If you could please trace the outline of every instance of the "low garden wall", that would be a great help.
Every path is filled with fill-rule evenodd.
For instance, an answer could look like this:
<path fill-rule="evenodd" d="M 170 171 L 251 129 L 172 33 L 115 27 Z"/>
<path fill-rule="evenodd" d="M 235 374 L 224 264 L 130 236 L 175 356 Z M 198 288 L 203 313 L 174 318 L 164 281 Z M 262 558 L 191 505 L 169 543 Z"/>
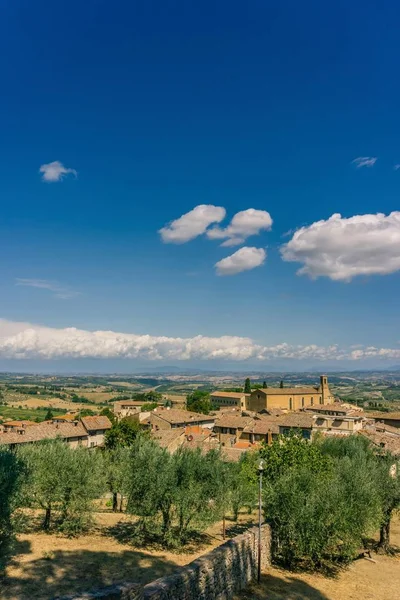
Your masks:
<path fill-rule="evenodd" d="M 257 577 L 258 553 L 258 528 L 255 527 L 230 540 L 168 576 L 156 580 L 143 587 L 136 584 L 127 584 L 113 586 L 95 593 L 82 594 L 62 600 L 231 600 L 236 593 L 245 587 Z M 270 563 L 270 529 L 268 525 L 263 525 L 261 539 L 261 568 L 265 569 Z"/>

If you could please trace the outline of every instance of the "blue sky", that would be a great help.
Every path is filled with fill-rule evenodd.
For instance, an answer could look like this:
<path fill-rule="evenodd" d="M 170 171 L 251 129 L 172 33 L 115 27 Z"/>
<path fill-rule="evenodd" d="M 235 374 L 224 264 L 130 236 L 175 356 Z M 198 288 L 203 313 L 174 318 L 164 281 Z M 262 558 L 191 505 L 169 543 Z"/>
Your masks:
<path fill-rule="evenodd" d="M 321 364 L 354 367 L 399 365 L 400 210 L 400 150 L 398 2 L 337 2 L 329 6 L 320 2 L 189 2 L 72 0 L 65 2 L 7 0 L 1 8 L 0 35 L 2 70 L 0 161 L 0 246 L 1 250 L 0 307 L 0 368 L 66 367 L 94 359 L 98 370 L 130 369 L 142 364 L 184 364 L 202 366 L 281 366 L 305 368 Z M 250 209 L 269 212 L 273 228 L 249 237 L 238 247 L 221 246 L 222 239 L 208 239 L 207 233 L 180 244 L 164 243 L 158 231 L 199 205 L 223 207 L 227 215 L 218 227 L 226 228 L 236 213 Z M 263 265 L 231 275 L 218 275 L 214 265 L 244 247 L 267 251 Z M 45 182 L 39 168 L 58 160 L 68 170 L 59 181 Z M 107 340 L 95 338 L 89 332 L 106 330 L 127 335 Z M 282 259 L 282 245 L 288 243 L 294 262 Z M 329 217 L 341 213 L 337 230 Z M 71 341 L 65 327 L 79 330 Z M 324 220 L 318 231 L 311 225 Z M 301 239 L 293 239 L 302 226 Z M 306 274 L 296 274 L 306 264 Z"/>

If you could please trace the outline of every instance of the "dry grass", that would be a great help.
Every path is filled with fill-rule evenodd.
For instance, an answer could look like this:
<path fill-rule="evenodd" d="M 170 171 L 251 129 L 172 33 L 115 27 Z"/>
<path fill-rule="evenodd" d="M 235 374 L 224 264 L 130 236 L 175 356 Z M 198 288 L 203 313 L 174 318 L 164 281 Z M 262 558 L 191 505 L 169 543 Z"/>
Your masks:
<path fill-rule="evenodd" d="M 127 536 L 132 520 L 124 515 L 109 513 L 96 513 L 97 528 L 92 534 L 71 539 L 53 534 L 37 533 L 19 534 L 15 557 L 7 570 L 7 578 L 0 591 L 0 600 L 19 600 L 24 599 L 51 600 L 58 596 L 82 592 L 128 580 L 146 583 L 174 571 L 177 567 L 187 564 L 202 554 L 223 543 L 221 522 L 209 529 L 206 535 L 202 536 L 182 553 L 174 553 L 155 548 L 139 548 L 131 545 Z M 239 525 L 227 521 L 227 536 L 232 537 L 250 525 L 253 517 L 241 514 Z"/>

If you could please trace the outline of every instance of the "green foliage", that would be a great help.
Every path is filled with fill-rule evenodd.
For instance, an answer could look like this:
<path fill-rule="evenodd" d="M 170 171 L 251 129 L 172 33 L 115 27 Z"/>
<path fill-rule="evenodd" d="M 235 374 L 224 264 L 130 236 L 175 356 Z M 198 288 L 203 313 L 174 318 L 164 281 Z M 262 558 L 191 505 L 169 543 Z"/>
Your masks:
<path fill-rule="evenodd" d="M 143 404 L 141 408 L 141 412 L 151 411 L 158 407 L 158 402 L 149 402 L 144 404 Z"/>
<path fill-rule="evenodd" d="M 280 382 L 280 387 L 281 389 L 284 388 L 284 384 L 282 379 Z"/>
<path fill-rule="evenodd" d="M 150 390 L 149 392 L 141 393 L 136 393 L 132 395 L 133 400 L 143 401 L 146 403 L 155 403 L 158 405 L 162 400 L 162 395 L 161 393 L 156 391 L 157 390 Z"/>
<path fill-rule="evenodd" d="M 105 488 L 104 471 L 101 454 L 89 451 L 83 447 L 72 449 L 64 442 L 58 439 L 20 446 L 18 450 L 18 457 L 25 463 L 27 471 L 22 492 L 22 502 L 25 506 L 44 509 L 45 513 L 42 527 L 47 530 L 54 526 L 65 533 L 74 534 L 86 529 L 90 522 L 90 516 L 93 500 L 101 495 Z"/>
<path fill-rule="evenodd" d="M 250 378 L 246 378 L 244 388 L 244 393 L 251 393 L 251 383 Z"/>
<path fill-rule="evenodd" d="M 264 506 L 265 514 L 272 527 L 274 558 L 292 568 L 301 565 L 313 568 L 318 568 L 340 562 L 350 562 L 363 546 L 365 538 L 373 534 L 382 523 L 383 518 L 382 485 L 379 480 L 381 460 L 371 449 L 367 440 L 361 437 L 351 436 L 340 438 L 329 438 L 311 443 L 296 437 L 285 438 L 259 450 L 265 461 L 264 494 Z M 386 480 L 389 472 L 386 468 Z"/>
<path fill-rule="evenodd" d="M 208 415 L 212 408 L 210 400 L 210 392 L 203 390 L 195 390 L 187 395 L 186 402 L 187 411 L 188 410 Z"/>
<path fill-rule="evenodd" d="M 105 416 L 111 421 L 112 425 L 115 421 L 115 416 L 113 412 L 110 408 L 106 407 L 101 410 L 99 414 L 102 416 Z"/>
<path fill-rule="evenodd" d="M 130 417 L 126 417 L 118 421 L 114 421 L 113 426 L 105 433 L 105 447 L 108 449 L 114 449 L 120 446 L 123 447 L 128 447 L 132 445 L 137 437 L 142 431 L 139 421 Z"/>
<path fill-rule="evenodd" d="M 94 416 L 97 414 L 97 413 L 90 409 L 83 409 L 79 411 L 79 417 Z"/>
<path fill-rule="evenodd" d="M 229 507 L 232 511 L 234 520 L 237 521 L 240 509 L 245 506 L 251 511 L 257 500 L 257 493 L 258 487 L 257 483 L 255 461 L 259 457 L 254 453 L 245 453 L 237 463 L 227 463 L 226 467 L 227 471 L 228 487 L 227 491 L 229 500 Z"/>
<path fill-rule="evenodd" d="M 90 402 L 91 401 L 87 398 L 83 396 L 78 396 L 77 394 L 73 394 L 70 399 L 73 403 L 89 404 Z"/>
<path fill-rule="evenodd" d="M 48 409 L 45 416 L 45 420 L 48 421 L 53 419 L 54 418 L 54 414 L 53 413 L 51 410 L 52 409 Z"/>
<path fill-rule="evenodd" d="M 267 382 L 265 381 L 263 381 L 262 387 L 263 389 L 267 389 Z"/>
<path fill-rule="evenodd" d="M 10 551 L 14 537 L 13 535 L 12 514 L 14 508 L 15 508 L 20 488 L 22 484 L 24 469 L 23 464 L 17 456 L 8 449 L 0 446 L 0 574 L 2 573 Z"/>
<path fill-rule="evenodd" d="M 317 443 L 311 443 L 299 436 L 295 435 L 290 435 L 273 441 L 272 445 L 263 445 L 260 449 L 259 453 L 264 462 L 264 471 L 267 479 L 273 481 L 291 469 L 298 469 L 302 467 L 307 467 L 311 472 L 318 473 L 326 473 L 331 467 L 331 460 L 329 456 L 325 454 Z"/>
<path fill-rule="evenodd" d="M 218 453 L 212 451 L 204 455 L 200 450 L 180 449 L 172 455 L 149 439 L 138 438 L 132 446 L 130 460 L 127 511 L 141 517 L 142 522 L 156 531 L 160 522 L 159 536 L 164 545 L 179 545 L 186 541 L 191 531 L 202 530 L 221 516 L 224 499 L 224 490 L 220 482 L 223 477 L 225 466 Z"/>
<path fill-rule="evenodd" d="M 105 450 L 103 454 L 105 473 L 107 487 L 109 492 L 111 492 L 113 496 L 112 505 L 113 511 L 116 512 L 118 508 L 118 494 L 122 495 L 126 487 L 127 475 L 127 466 L 129 462 L 129 448 L 118 446 L 116 448 Z"/>

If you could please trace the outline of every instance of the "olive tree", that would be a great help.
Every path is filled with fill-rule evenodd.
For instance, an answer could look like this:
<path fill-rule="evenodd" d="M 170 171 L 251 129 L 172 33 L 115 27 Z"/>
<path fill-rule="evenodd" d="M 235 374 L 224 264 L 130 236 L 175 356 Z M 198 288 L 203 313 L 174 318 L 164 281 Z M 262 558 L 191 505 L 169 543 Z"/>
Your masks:
<path fill-rule="evenodd" d="M 23 478 L 24 468 L 23 462 L 13 453 L 10 450 L 0 446 L 0 572 L 2 572 L 13 541 L 12 513 L 14 509 Z"/>

